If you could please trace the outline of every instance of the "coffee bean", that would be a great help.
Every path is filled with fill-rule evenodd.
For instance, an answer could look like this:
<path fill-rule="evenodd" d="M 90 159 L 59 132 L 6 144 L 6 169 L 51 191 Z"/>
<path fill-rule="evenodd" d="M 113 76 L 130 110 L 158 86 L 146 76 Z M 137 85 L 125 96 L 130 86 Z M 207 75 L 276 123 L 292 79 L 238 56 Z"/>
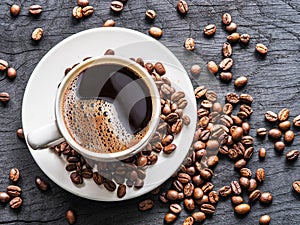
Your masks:
<path fill-rule="evenodd" d="M 207 88 L 204 87 L 206 86 L 197 86 L 199 87 L 195 88 L 194 93 L 196 98 L 198 99 L 204 96 L 205 96 L 206 92 L 207 92 Z M 208 111 L 205 111 L 205 115 L 207 112 Z M 199 112 L 197 112 L 198 114 L 199 116 Z"/>
<path fill-rule="evenodd" d="M 219 76 L 221 81 L 226 82 L 230 82 L 231 81 L 233 76 L 232 73 L 228 72 L 221 72 Z"/>
<path fill-rule="evenodd" d="M 231 115 L 231 117 L 234 123 L 234 125 L 239 126 L 241 126 L 243 122 L 242 119 L 237 116 Z"/>
<path fill-rule="evenodd" d="M 195 42 L 193 38 L 187 38 L 184 44 L 184 46 L 187 50 L 192 51 L 195 49 Z"/>
<path fill-rule="evenodd" d="M 259 222 L 260 225 L 269 225 L 271 220 L 271 219 L 269 215 L 264 215 L 260 217 Z"/>
<path fill-rule="evenodd" d="M 270 130 L 269 129 L 268 136 L 268 137 L 274 140 L 280 139 L 282 134 L 283 133 L 279 130 L 280 129 L 274 128 Z"/>
<path fill-rule="evenodd" d="M 203 168 L 205 169 L 201 169 L 199 173 L 200 173 L 201 178 L 203 178 L 205 180 L 210 180 L 212 178 L 213 174 L 214 174 L 212 170 L 208 168 Z"/>
<path fill-rule="evenodd" d="M 118 198 L 123 198 L 126 194 L 126 185 L 122 184 L 121 184 L 118 186 L 117 193 Z"/>
<path fill-rule="evenodd" d="M 194 185 L 191 183 L 187 183 L 184 187 L 183 192 L 186 198 L 187 197 L 191 197 L 193 195 L 194 191 Z"/>
<path fill-rule="evenodd" d="M 117 13 L 121 12 L 123 10 L 124 6 L 122 2 L 118 1 L 112 1 L 110 6 L 111 10 Z"/>
<path fill-rule="evenodd" d="M 0 102 L 5 103 L 7 103 L 10 99 L 10 95 L 9 94 L 5 92 L 1 92 L 0 95 Z"/>
<path fill-rule="evenodd" d="M 253 178 L 252 177 L 249 181 L 248 193 L 249 192 L 250 192 L 254 191 L 257 187 L 257 181 Z"/>
<path fill-rule="evenodd" d="M 48 182 L 42 180 L 40 177 L 36 177 L 35 182 L 36 186 L 41 190 L 43 191 L 47 191 L 49 188 L 49 183 L 46 183 Z"/>
<path fill-rule="evenodd" d="M 232 192 L 236 195 L 240 195 L 242 191 L 240 185 L 238 181 L 232 181 L 231 184 L 231 188 Z"/>
<path fill-rule="evenodd" d="M 229 196 L 231 194 L 232 190 L 230 186 L 224 186 L 218 190 L 220 196 L 225 197 Z"/>
<path fill-rule="evenodd" d="M 22 190 L 19 186 L 13 185 L 9 185 L 6 190 L 6 191 L 8 195 L 13 197 L 17 197 L 21 195 Z"/>
<path fill-rule="evenodd" d="M 249 105 L 243 104 L 240 106 L 240 111 L 243 112 L 245 112 L 247 116 L 250 116 L 253 112 L 253 110 Z"/>
<path fill-rule="evenodd" d="M 261 194 L 260 190 L 255 190 L 251 192 L 249 196 L 249 201 L 253 203 L 254 202 L 259 199 Z"/>
<path fill-rule="evenodd" d="M 190 70 L 191 74 L 194 76 L 199 76 L 201 71 L 201 67 L 198 65 L 196 64 L 192 66 Z"/>
<path fill-rule="evenodd" d="M 283 108 L 278 114 L 278 119 L 280 122 L 285 121 L 287 120 L 289 116 L 290 110 L 286 108 Z"/>
<path fill-rule="evenodd" d="M 167 213 L 164 218 L 165 223 L 172 223 L 177 219 L 177 215 L 176 215 L 172 213 Z"/>
<path fill-rule="evenodd" d="M 280 122 L 278 125 L 278 126 L 281 131 L 285 131 L 289 130 L 291 126 L 291 122 L 289 121 L 282 121 L 284 122 Z"/>
<path fill-rule="evenodd" d="M 250 169 L 246 168 L 242 168 L 240 171 L 240 175 L 247 178 L 251 178 L 252 174 L 252 171 Z"/>
<path fill-rule="evenodd" d="M 184 208 L 185 206 L 186 210 L 191 211 L 195 210 L 195 203 L 193 199 L 191 198 L 185 198 L 183 204 L 184 202 Z"/>
<path fill-rule="evenodd" d="M 95 9 L 91 6 L 86 6 L 82 8 L 82 12 L 83 16 L 87 17 L 93 14 L 94 10 Z"/>
<path fill-rule="evenodd" d="M 187 219 L 186 217 L 182 225 L 193 225 L 194 223 L 194 218 L 192 216 L 188 216 Z"/>
<path fill-rule="evenodd" d="M 11 67 L 10 66 L 7 70 L 7 75 L 9 79 L 15 79 L 16 75 L 17 77 L 17 73 L 16 69 L 15 69 Z"/>
<path fill-rule="evenodd" d="M 224 25 L 228 25 L 232 22 L 232 18 L 230 14 L 228 13 L 226 13 L 222 15 L 222 21 Z"/>
<path fill-rule="evenodd" d="M 231 32 L 235 32 L 237 28 L 237 24 L 233 22 L 231 22 L 227 27 L 226 25 L 226 29 L 225 27 L 226 31 L 227 31 L 231 33 Z"/>
<path fill-rule="evenodd" d="M 293 161 L 297 159 L 299 155 L 299 151 L 297 150 L 292 150 L 286 153 L 286 159 L 290 161 Z"/>
<path fill-rule="evenodd" d="M 115 191 L 116 187 L 115 181 L 114 183 L 113 181 L 109 179 L 105 179 L 104 183 L 104 187 L 109 191 L 111 192 Z"/>
<path fill-rule="evenodd" d="M 180 205 L 176 203 L 172 204 L 169 206 L 169 208 L 171 213 L 177 214 L 181 213 L 182 209 Z"/>
<path fill-rule="evenodd" d="M 216 92 L 208 90 L 205 94 L 206 99 L 211 102 L 215 102 L 217 100 L 217 96 Z"/>
<path fill-rule="evenodd" d="M 265 128 L 258 128 L 256 132 L 257 132 L 257 136 L 261 137 L 265 137 L 267 133 L 267 129 Z"/>
<path fill-rule="evenodd" d="M 189 175 L 185 173 L 180 173 L 177 175 L 177 179 L 183 184 L 185 184 L 189 182 L 190 180 L 191 182 L 191 178 L 190 175 Z"/>
<path fill-rule="evenodd" d="M 77 19 L 81 19 L 83 16 L 82 11 L 82 7 L 78 6 L 75 6 L 72 11 L 72 16 Z"/>
<path fill-rule="evenodd" d="M 195 189 L 194 187 L 194 191 L 193 196 L 196 200 L 201 199 L 202 199 L 202 198 L 204 194 L 201 188 L 200 187 L 196 187 Z M 195 181 L 193 178 L 193 183 L 194 181 L 195 185 L 197 185 L 200 183 L 196 182 Z M 199 175 L 198 178 L 200 178 Z"/>
<path fill-rule="evenodd" d="M 41 40 L 42 36 L 43 38 L 43 29 L 41 28 L 36 28 L 32 33 L 32 35 L 31 36 L 34 41 L 38 41 Z"/>
<path fill-rule="evenodd" d="M 298 115 L 298 116 L 294 118 L 293 122 L 294 126 L 299 127 L 300 127 L 300 115 Z M 1 66 L 1 61 L 0 64 Z"/>
<path fill-rule="evenodd" d="M 15 4 L 10 7 L 10 12 L 13 17 L 17 17 L 19 14 L 21 9 L 22 8 L 18 5 Z"/>
<path fill-rule="evenodd" d="M 247 122 L 243 122 L 242 124 L 242 128 L 244 132 L 243 131 L 244 135 L 248 135 L 250 131 L 251 128 L 249 123 Z"/>
<path fill-rule="evenodd" d="M 247 44 L 250 42 L 250 38 L 251 38 L 249 34 L 242 34 L 240 37 L 240 41 L 241 43 L 246 45 Z"/>
<path fill-rule="evenodd" d="M 14 209 L 15 209 L 19 208 L 22 204 L 22 199 L 19 197 L 14 197 L 9 203 L 11 208 Z"/>
<path fill-rule="evenodd" d="M 241 159 L 239 160 L 234 164 L 234 168 L 238 170 L 239 170 L 244 167 L 246 166 L 247 162 L 245 159 Z"/>
<path fill-rule="evenodd" d="M 223 108 L 223 113 L 227 115 L 231 115 L 232 113 L 233 107 L 231 103 L 226 103 Z"/>
<path fill-rule="evenodd" d="M 174 190 L 168 190 L 166 194 L 166 198 L 171 201 L 176 201 L 178 198 L 178 192 Z"/>
<path fill-rule="evenodd" d="M 104 177 L 97 172 L 94 172 L 93 175 L 93 179 L 96 184 L 99 185 L 103 184 L 105 179 L 104 178 Z"/>
<path fill-rule="evenodd" d="M 41 14 L 42 12 L 42 6 L 38 5 L 31 5 L 29 8 L 29 13 L 32 15 L 36 16 Z"/>
<path fill-rule="evenodd" d="M 210 24 L 204 27 L 204 34 L 208 36 L 211 36 L 215 34 L 216 30 L 216 25 L 214 24 Z"/>
<path fill-rule="evenodd" d="M 84 7 L 89 5 L 89 0 L 78 0 L 77 2 L 78 6 Z"/>
<path fill-rule="evenodd" d="M 296 191 L 299 195 L 300 193 L 300 181 L 294 181 L 292 185 L 295 192 Z M 1 197 L 0 200 L 1 202 Z"/>
<path fill-rule="evenodd" d="M 219 197 L 217 192 L 215 191 L 211 191 L 208 196 L 209 200 L 209 201 L 211 204 L 215 204 L 219 201 Z"/>
<path fill-rule="evenodd" d="M 230 57 L 232 54 L 232 48 L 230 43 L 226 42 L 225 42 L 222 47 L 223 56 L 226 57 Z"/>
<path fill-rule="evenodd" d="M 199 222 L 199 223 L 204 221 L 206 219 L 206 215 L 202 212 L 195 212 L 192 214 L 192 218 L 193 217 L 195 222 Z"/>
<path fill-rule="evenodd" d="M 241 140 L 241 139 L 243 135 L 243 129 L 240 127 L 231 127 L 230 132 L 234 141 L 238 141 Z"/>
<path fill-rule="evenodd" d="M 227 93 L 226 96 L 226 101 L 232 104 L 237 104 L 239 101 L 239 95 L 236 95 L 238 94 L 231 92 L 233 93 Z"/>
<path fill-rule="evenodd" d="M 257 181 L 262 182 L 265 180 L 265 170 L 262 168 L 258 168 L 256 171 L 256 177 Z"/>
<path fill-rule="evenodd" d="M 246 204 L 239 204 L 241 205 L 237 205 L 234 209 L 234 212 L 239 215 L 243 215 L 249 213 L 251 209 L 250 205 Z"/>
<path fill-rule="evenodd" d="M 105 27 L 113 27 L 115 25 L 115 21 L 113 19 L 109 19 L 105 21 L 102 26 Z"/>
<path fill-rule="evenodd" d="M 186 115 L 183 115 L 182 118 L 183 125 L 184 123 L 187 127 L 190 123 L 190 117 Z"/>
<path fill-rule="evenodd" d="M 83 182 L 82 176 L 77 172 L 74 172 L 70 174 L 70 178 L 73 183 L 76 184 L 82 184 Z"/>
<path fill-rule="evenodd" d="M 232 204 L 237 205 L 239 205 L 243 203 L 243 198 L 240 196 L 232 196 L 231 199 Z"/>
<path fill-rule="evenodd" d="M 166 72 L 165 68 L 162 63 L 158 62 L 156 62 L 154 66 L 155 71 L 160 75 L 161 75 L 161 76 L 165 74 Z"/>
<path fill-rule="evenodd" d="M 149 30 L 149 34 L 153 37 L 158 39 L 159 38 L 163 35 L 163 32 L 161 28 L 155 27 L 151 27 Z"/>
<path fill-rule="evenodd" d="M 150 20 L 154 20 L 156 16 L 156 12 L 153 10 L 150 9 L 146 11 L 145 14 L 146 18 Z"/>
<path fill-rule="evenodd" d="M 14 182 L 17 182 L 19 180 L 20 174 L 19 170 L 16 168 L 12 168 L 10 171 L 9 175 L 9 179 Z"/>
<path fill-rule="evenodd" d="M 262 43 L 258 43 L 257 45 L 256 43 L 256 51 L 260 53 L 261 54 L 267 54 L 268 48 L 263 44 Z"/>
<path fill-rule="evenodd" d="M 293 131 L 289 130 L 285 132 L 284 135 L 284 141 L 289 144 L 293 142 L 295 135 Z"/>
<path fill-rule="evenodd" d="M 233 59 L 229 58 L 227 58 L 223 59 L 220 63 L 219 66 L 222 70 L 226 71 L 230 69 L 231 69 L 231 68 L 233 64 Z"/>
<path fill-rule="evenodd" d="M 2 59 L 0 59 L 0 71 L 5 71 L 8 67 L 9 66 L 8 62 Z"/>
<path fill-rule="evenodd" d="M 173 144 L 170 144 L 164 147 L 163 152 L 167 154 L 170 154 L 176 150 L 177 146 L 176 145 L 172 143 Z"/>
<path fill-rule="evenodd" d="M 261 199 L 259 199 L 261 203 L 265 204 L 269 204 L 271 203 L 273 198 L 271 193 L 267 192 L 263 192 L 265 193 L 261 193 L 260 198 Z"/>
<path fill-rule="evenodd" d="M 188 6 L 187 2 L 183 0 L 179 0 L 177 4 L 177 8 L 180 13 L 182 14 L 186 14 L 188 11 Z"/>
<path fill-rule="evenodd" d="M 6 192 L 0 192 L 0 203 L 5 203 L 9 201 L 10 197 Z"/>
<path fill-rule="evenodd" d="M 218 71 L 219 70 L 217 65 L 214 61 L 210 61 L 207 63 L 207 67 L 210 72 L 214 74 L 216 74 Z"/>
<path fill-rule="evenodd" d="M 202 204 L 200 208 L 201 211 L 207 215 L 213 214 L 215 211 L 215 207 L 213 205 L 209 204 Z"/>
<path fill-rule="evenodd" d="M 264 148 L 260 148 L 259 151 L 259 157 L 260 159 L 264 159 L 266 156 L 266 149 Z"/>
<path fill-rule="evenodd" d="M 248 82 L 248 78 L 245 76 L 241 76 L 237 78 L 234 82 L 235 87 L 237 88 L 241 88 L 245 86 L 246 86 L 247 82 Z"/>
<path fill-rule="evenodd" d="M 66 212 L 66 218 L 67 222 L 71 225 L 76 223 L 76 215 L 74 211 L 70 209 Z"/>
<path fill-rule="evenodd" d="M 228 36 L 227 35 L 227 40 L 231 42 L 237 42 L 240 38 L 240 34 L 236 32 L 234 33 L 233 33 Z"/>
<path fill-rule="evenodd" d="M 205 183 L 202 187 L 202 191 L 206 194 L 213 190 L 214 189 L 214 185 L 210 182 Z"/>
<path fill-rule="evenodd" d="M 267 111 L 265 114 L 265 117 L 267 121 L 272 122 L 276 122 L 278 118 L 277 114 L 271 111 Z"/>
<path fill-rule="evenodd" d="M 212 156 L 211 156 L 207 159 L 207 163 L 208 167 L 213 168 L 218 164 L 219 160 L 218 156 L 214 155 Z"/>

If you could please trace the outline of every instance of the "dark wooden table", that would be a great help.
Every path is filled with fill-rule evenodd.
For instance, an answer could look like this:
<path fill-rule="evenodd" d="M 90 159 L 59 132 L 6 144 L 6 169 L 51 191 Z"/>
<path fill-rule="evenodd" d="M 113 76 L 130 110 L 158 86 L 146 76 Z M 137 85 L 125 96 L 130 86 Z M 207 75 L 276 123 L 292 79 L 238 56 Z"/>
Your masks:
<path fill-rule="evenodd" d="M 22 187 L 24 203 L 20 209 L 14 211 L 7 205 L 0 204 L 0 224 L 67 224 L 64 213 L 70 208 L 76 211 L 78 219 L 77 224 L 163 224 L 163 219 L 168 207 L 157 200 L 157 196 L 147 195 L 127 201 L 115 203 L 106 203 L 87 200 L 73 195 L 62 189 L 48 179 L 34 162 L 23 140 L 18 139 L 15 132 L 21 125 L 21 107 L 23 94 L 28 80 L 34 68 L 46 52 L 65 38 L 82 30 L 101 26 L 105 20 L 111 18 L 116 21 L 116 26 L 130 28 L 146 34 L 152 25 L 163 28 L 164 34 L 160 41 L 170 49 L 179 59 L 188 71 L 192 64 L 198 63 L 204 67 L 205 63 L 211 60 L 220 62 L 222 58 L 220 49 L 227 35 L 221 24 L 222 13 L 229 12 L 237 24 L 239 33 L 249 33 L 252 38 L 248 46 L 235 45 L 233 57 L 235 64 L 232 70 L 234 77 L 245 74 L 249 79 L 249 84 L 237 93 L 248 93 L 254 96 L 255 100 L 253 104 L 254 112 L 250 120 L 252 128 L 251 134 L 255 136 L 255 129 L 259 127 L 273 127 L 264 121 L 264 111 L 271 110 L 277 112 L 284 107 L 291 108 L 290 119 L 300 114 L 299 102 L 300 86 L 299 72 L 300 64 L 300 1 L 294 0 L 266 1 L 268 0 L 236 1 L 221 0 L 217 1 L 189 1 L 190 9 L 187 16 L 180 16 L 176 11 L 177 0 L 169 1 L 135 1 L 129 0 L 121 14 L 117 15 L 109 11 L 110 1 L 90 1 L 96 11 L 91 17 L 78 21 L 72 18 L 71 11 L 78 1 L 23 1 L 1 0 L 0 5 L 0 58 L 8 61 L 18 72 L 17 78 L 11 82 L 0 73 L 0 91 L 8 92 L 12 98 L 7 105 L 0 104 L 0 190 L 4 190 L 9 183 L 8 176 L 10 168 L 15 167 L 20 169 L 22 176 L 20 183 Z M 291 185 L 294 180 L 300 180 L 300 161 L 291 164 L 286 162 L 285 157 L 274 153 L 272 141 L 267 139 L 255 141 L 255 153 L 249 164 L 251 170 L 263 166 L 266 170 L 266 182 L 259 188 L 263 191 L 270 191 L 274 197 L 273 203 L 267 208 L 258 203 L 254 204 L 249 215 L 241 219 L 234 215 L 230 200 L 218 202 L 216 213 L 210 218 L 204 224 L 257 224 L 261 214 L 270 214 L 272 220 L 271 224 L 285 225 L 300 224 L 300 196 L 293 192 Z M 234 172 L 232 162 L 222 159 L 215 171 L 216 175 L 213 180 L 217 188 L 228 184 L 233 178 L 238 178 L 238 174 Z M 223 84 L 217 79 L 204 74 L 198 78 L 192 78 L 193 84 L 204 84 L 217 91 L 220 97 L 229 91 L 234 91 L 233 83 Z M 150 211 L 142 213 L 137 210 L 137 202 L 147 198 L 155 199 L 156 206 Z M 44 194 L 36 188 L 34 182 L 35 176 L 40 176 L 51 183 L 51 190 Z M 40 17 L 34 18 L 28 14 L 28 6 L 35 3 L 42 5 L 44 11 Z M 217 24 L 217 31 L 213 38 L 204 37 L 202 31 L 204 26 L 211 23 Z M 46 33 L 39 43 L 31 41 L 31 33 L 35 27 L 42 27 Z M 257 55 L 254 50 L 257 42 L 264 43 L 269 49 L 267 56 L 263 58 Z M 182 47 L 187 36 L 195 38 L 196 48 L 192 54 Z M 16 18 L 10 17 L 9 8 L 12 3 L 22 4 L 21 14 Z M 146 9 L 155 9 L 158 15 L 153 24 L 143 18 Z M 296 149 L 300 147 L 300 131 L 293 128 L 297 134 L 293 144 L 285 149 Z M 263 162 L 258 159 L 257 151 L 261 147 L 267 148 L 267 158 Z M 188 213 L 184 211 L 174 224 L 181 224 Z M 164 189 L 169 187 L 165 184 Z"/>

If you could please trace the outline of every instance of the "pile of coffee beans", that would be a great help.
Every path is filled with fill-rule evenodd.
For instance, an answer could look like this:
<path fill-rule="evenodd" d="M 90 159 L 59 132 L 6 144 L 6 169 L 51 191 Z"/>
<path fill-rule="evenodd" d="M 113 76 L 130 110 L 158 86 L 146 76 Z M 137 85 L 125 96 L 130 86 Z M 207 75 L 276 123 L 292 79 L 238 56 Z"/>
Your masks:
<path fill-rule="evenodd" d="M 78 0 L 77 2 L 77 6 L 74 7 L 72 11 L 72 16 L 76 19 L 82 19 L 84 17 L 88 17 L 92 15 L 94 11 L 94 10 L 93 6 L 89 5 L 89 0 Z"/>

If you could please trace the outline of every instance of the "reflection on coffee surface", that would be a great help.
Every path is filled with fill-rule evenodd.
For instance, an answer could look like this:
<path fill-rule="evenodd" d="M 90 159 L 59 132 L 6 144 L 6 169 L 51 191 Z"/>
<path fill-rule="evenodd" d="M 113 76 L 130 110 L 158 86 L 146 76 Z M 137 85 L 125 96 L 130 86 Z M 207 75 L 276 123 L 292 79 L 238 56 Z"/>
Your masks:
<path fill-rule="evenodd" d="M 91 151 L 109 153 L 125 150 L 134 145 L 144 137 L 148 130 L 149 124 L 152 114 L 152 102 L 149 90 L 144 80 L 140 76 L 130 69 L 117 64 L 104 64 L 90 67 L 68 82 L 65 91 L 62 106 L 64 121 L 69 133 L 78 144 Z"/>

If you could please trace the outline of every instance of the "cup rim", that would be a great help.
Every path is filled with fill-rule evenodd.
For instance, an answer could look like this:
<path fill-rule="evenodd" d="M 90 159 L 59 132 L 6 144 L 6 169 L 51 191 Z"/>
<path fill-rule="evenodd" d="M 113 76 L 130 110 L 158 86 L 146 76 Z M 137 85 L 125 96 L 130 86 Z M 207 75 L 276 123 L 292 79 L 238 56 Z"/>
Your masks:
<path fill-rule="evenodd" d="M 85 157 L 97 161 L 109 161 L 122 160 L 131 156 L 137 153 L 145 147 L 150 139 L 156 131 L 160 118 L 160 113 L 161 109 L 160 104 L 160 96 L 158 90 L 154 81 L 148 72 L 142 66 L 135 62 L 129 59 L 122 57 L 114 55 L 106 55 L 102 56 L 92 57 L 88 59 L 83 61 L 76 66 L 64 77 L 59 86 L 57 91 L 55 103 L 55 114 L 57 126 L 61 133 L 63 137 L 68 143 L 71 147 L 77 151 Z M 151 119 L 149 120 L 150 125 L 147 132 L 144 136 L 139 142 L 125 150 L 117 152 L 110 153 L 106 153 L 96 152 L 86 149 L 77 143 L 69 133 L 64 121 L 62 111 L 63 96 L 65 92 L 66 87 L 70 80 L 76 76 L 84 70 L 92 66 L 104 64 L 108 64 L 111 63 L 117 64 L 128 67 L 138 73 L 141 77 L 146 78 L 145 80 L 150 88 L 149 89 L 153 106 Z"/>

